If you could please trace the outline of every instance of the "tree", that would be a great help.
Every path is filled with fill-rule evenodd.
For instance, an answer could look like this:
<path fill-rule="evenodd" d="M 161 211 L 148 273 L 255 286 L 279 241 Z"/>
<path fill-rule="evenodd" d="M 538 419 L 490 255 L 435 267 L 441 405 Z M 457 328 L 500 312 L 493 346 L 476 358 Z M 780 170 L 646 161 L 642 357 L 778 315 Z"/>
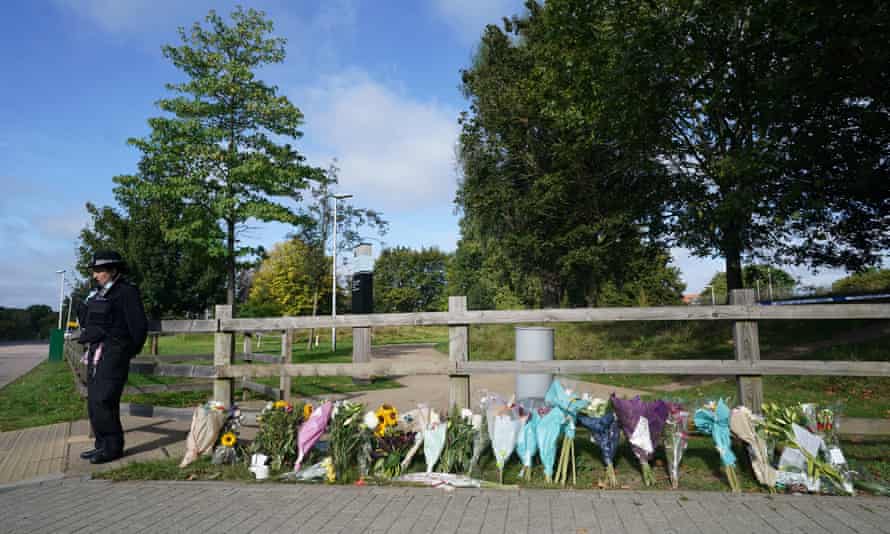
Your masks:
<path fill-rule="evenodd" d="M 541 16 L 552 49 L 548 68 L 561 96 L 553 105 L 578 111 L 580 121 L 596 113 L 620 146 L 649 146 L 652 158 L 662 162 L 673 183 L 668 219 L 673 225 L 677 243 L 702 256 L 724 256 L 729 289 L 742 288 L 742 261 L 744 257 L 773 256 L 779 261 L 860 268 L 880 261 L 880 251 L 890 245 L 890 145 L 890 49 L 884 45 L 890 38 L 890 6 L 885 2 L 858 0 L 826 3 L 745 1 L 729 3 L 655 1 L 642 3 L 576 0 L 548 0 Z"/>
<path fill-rule="evenodd" d="M 681 279 L 679 268 L 671 265 L 670 255 L 665 252 L 660 252 L 654 257 L 639 256 L 629 267 L 628 271 L 614 281 L 607 282 L 598 295 L 595 305 L 612 307 L 619 306 L 637 306 L 641 307 L 652 306 L 678 305 L 682 303 L 682 298 L 686 285 Z"/>
<path fill-rule="evenodd" d="M 584 102 L 589 95 L 565 103 L 563 65 L 556 67 L 551 63 L 562 53 L 553 44 L 555 30 L 547 24 L 547 8 L 529 1 L 527 15 L 505 21 L 503 28 L 487 26 L 472 66 L 462 72 L 463 89 L 471 108 L 461 116 L 460 157 L 462 176 L 456 202 L 462 214 L 458 264 L 478 253 L 481 262 L 502 273 L 493 276 L 498 289 L 486 290 L 488 300 L 498 293 L 505 301 L 517 297 L 522 304 L 534 306 L 593 305 L 607 283 L 620 283 L 619 277 L 637 258 L 655 258 L 663 248 L 662 206 L 667 195 L 666 173 L 642 144 L 618 144 L 604 122 L 602 110 L 589 108 Z M 463 247 L 472 247 L 472 252 L 465 254 Z"/>
<path fill-rule="evenodd" d="M 150 199 L 139 195 L 139 184 L 147 182 L 149 178 L 117 177 L 118 185 L 114 192 L 119 209 L 106 206 L 99 208 L 90 203 L 85 206 L 92 220 L 81 232 L 78 248 L 78 271 L 87 280 L 91 279 L 89 265 L 95 250 L 112 249 L 121 253 L 127 261 L 130 272 L 127 276 L 140 287 L 147 316 L 156 319 L 168 317 L 197 316 L 209 307 L 221 301 L 226 273 L 215 259 L 211 244 L 220 242 L 221 232 L 215 220 L 192 208 L 180 199 Z M 205 236 L 204 242 L 169 239 L 166 230 L 177 225 L 186 225 L 194 232 Z"/>
<path fill-rule="evenodd" d="M 870 269 L 863 272 L 855 273 L 839 280 L 832 284 L 832 292 L 842 294 L 863 294 L 885 292 L 890 291 L 890 270 L 886 269 Z"/>
<path fill-rule="evenodd" d="M 203 227 L 196 228 L 187 221 L 165 227 L 167 239 L 202 243 L 224 259 L 227 276 L 227 304 L 235 305 L 237 259 L 254 249 L 236 245 L 237 234 L 248 220 L 279 221 L 297 225 L 307 222 L 297 211 L 275 200 L 280 197 L 299 199 L 303 190 L 312 182 L 320 179 L 321 170 L 304 165 L 304 158 L 290 144 L 277 141 L 301 137 L 302 113 L 284 96 L 278 95 L 277 88 L 257 79 L 256 72 L 264 65 L 283 62 L 285 55 L 285 39 L 269 36 L 274 27 L 262 12 L 238 8 L 231 14 L 232 26 L 212 10 L 205 19 L 207 28 L 196 22 L 189 32 L 180 27 L 181 46 L 163 46 L 163 55 L 188 77 L 185 82 L 166 85 L 176 96 L 159 100 L 159 108 L 171 115 L 149 119 L 150 136 L 129 141 L 142 151 L 141 174 L 127 179 L 144 197 L 165 201 L 180 201 L 211 216 L 222 225 L 225 238 L 223 245 L 213 239 L 209 244 Z"/>
<path fill-rule="evenodd" d="M 417 250 L 399 246 L 399 247 L 385 249 L 375 263 L 374 278 L 374 297 L 375 311 L 383 313 L 400 312 L 447 311 L 447 276 L 448 255 L 434 247 Z"/>
<path fill-rule="evenodd" d="M 260 266 L 254 277 L 248 300 L 245 309 L 254 314 L 268 316 L 291 316 L 307 314 L 313 310 L 314 299 L 313 286 L 309 262 L 309 247 L 297 238 L 285 242 L 276 244 L 265 261 Z M 321 288 L 321 298 L 330 298 L 330 287 Z"/>

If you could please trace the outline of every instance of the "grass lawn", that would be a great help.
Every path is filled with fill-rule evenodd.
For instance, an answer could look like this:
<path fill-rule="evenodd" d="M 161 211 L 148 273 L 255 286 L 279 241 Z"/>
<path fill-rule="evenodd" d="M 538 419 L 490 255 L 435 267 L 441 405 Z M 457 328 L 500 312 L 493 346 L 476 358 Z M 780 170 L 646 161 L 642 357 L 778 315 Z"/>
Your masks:
<path fill-rule="evenodd" d="M 0 390 L 0 431 L 8 431 L 87 418 L 86 402 L 77 393 L 71 371 L 65 362 L 52 362 L 44 361 L 29 372 Z"/>
<path fill-rule="evenodd" d="M 554 327 L 555 358 L 560 359 L 733 359 L 731 322 L 694 322 L 632 322 L 605 324 L 562 323 L 548 326 Z M 776 402 L 840 402 L 847 416 L 890 418 L 890 378 L 776 376 L 764 377 L 764 399 Z M 831 340 L 852 330 L 881 324 L 881 321 L 764 321 L 760 323 L 761 352 L 764 359 L 798 345 Z M 470 328 L 470 358 L 480 360 L 509 360 L 514 358 L 514 327 L 507 325 L 487 325 Z M 797 359 L 818 360 L 890 361 L 890 340 L 883 338 L 877 340 L 827 347 L 802 355 Z M 666 375 L 578 375 L 580 379 L 606 384 L 644 390 L 675 381 L 684 377 Z M 693 404 L 715 397 L 735 395 L 735 378 L 725 378 L 718 383 L 671 393 L 652 393 L 651 397 L 671 398 L 676 396 Z M 447 353 L 447 343 L 440 349 Z"/>

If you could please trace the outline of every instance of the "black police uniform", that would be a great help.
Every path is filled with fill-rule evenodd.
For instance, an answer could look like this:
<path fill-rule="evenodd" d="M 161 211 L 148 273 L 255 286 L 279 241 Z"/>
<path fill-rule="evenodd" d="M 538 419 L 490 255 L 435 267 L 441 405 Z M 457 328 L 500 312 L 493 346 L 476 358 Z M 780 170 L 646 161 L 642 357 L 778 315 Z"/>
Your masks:
<path fill-rule="evenodd" d="M 100 292 L 87 301 L 81 323 L 84 328 L 79 341 L 89 345 L 88 384 L 88 411 L 95 438 L 95 447 L 98 452 L 92 460 L 98 462 L 107 461 L 123 456 L 124 439 L 119 410 L 120 399 L 127 379 L 131 358 L 141 351 L 147 336 L 147 321 L 138 288 L 119 276 L 107 292 Z M 102 347 L 101 357 L 96 366 L 92 365 L 93 355 L 101 343 Z"/>

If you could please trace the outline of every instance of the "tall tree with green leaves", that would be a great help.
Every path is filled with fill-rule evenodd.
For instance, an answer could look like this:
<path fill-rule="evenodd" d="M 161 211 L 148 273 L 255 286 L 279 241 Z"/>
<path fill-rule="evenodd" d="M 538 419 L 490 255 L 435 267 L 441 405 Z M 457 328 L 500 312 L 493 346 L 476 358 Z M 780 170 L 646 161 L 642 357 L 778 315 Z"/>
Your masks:
<path fill-rule="evenodd" d="M 311 273 L 309 247 L 298 239 L 291 239 L 285 242 L 276 244 L 256 272 L 245 308 L 250 310 L 252 315 L 278 316 L 282 315 L 293 316 L 307 314 L 317 303 L 318 295 L 314 293 Z M 321 298 L 328 298 L 330 294 L 330 287 L 326 286 L 322 290 Z M 328 263 L 328 273 L 330 273 L 330 264 Z"/>
<path fill-rule="evenodd" d="M 425 248 L 414 250 L 407 247 L 400 246 L 383 250 L 375 263 L 374 274 L 374 310 L 381 313 L 399 312 L 447 311 L 447 277 L 449 256 L 436 248 Z"/>
<path fill-rule="evenodd" d="M 189 31 L 180 28 L 181 46 L 163 46 L 163 53 L 186 77 L 185 81 L 166 85 L 176 96 L 159 100 L 158 105 L 167 115 L 150 119 L 151 132 L 148 137 L 129 140 L 144 153 L 141 163 L 142 176 L 152 176 L 152 181 L 132 176 L 133 184 L 142 196 L 162 200 L 180 200 L 211 215 L 222 227 L 225 236 L 222 243 L 211 239 L 188 220 L 167 226 L 164 232 L 169 239 L 201 242 L 225 260 L 227 279 L 227 304 L 235 305 L 235 278 L 238 257 L 252 252 L 251 248 L 238 245 L 238 233 L 249 220 L 278 221 L 299 225 L 307 222 L 306 217 L 277 199 L 298 199 L 311 182 L 321 179 L 321 170 L 306 165 L 303 157 L 287 140 L 300 139 L 304 114 L 274 87 L 257 78 L 257 70 L 266 65 L 284 62 L 285 39 L 270 36 L 274 26 L 262 12 L 238 7 L 232 12 L 231 25 L 213 10 L 206 16 L 205 25 L 196 22 Z"/>
<path fill-rule="evenodd" d="M 92 221 L 81 231 L 78 247 L 78 269 L 86 281 L 90 279 L 89 265 L 95 250 L 114 249 L 125 257 L 130 271 L 128 277 L 139 286 L 147 314 L 154 319 L 172 317 L 197 316 L 223 298 L 225 273 L 205 243 L 167 239 L 164 229 L 186 223 L 209 239 L 219 240 L 222 233 L 215 220 L 190 209 L 182 200 L 174 199 L 164 201 L 147 199 L 136 194 L 137 181 L 131 177 L 121 177 L 114 192 L 118 208 L 85 205 Z"/>
<path fill-rule="evenodd" d="M 889 4 L 875 0 L 842 0 L 835 2 L 770 1 L 708 2 L 683 1 L 613 2 L 606 0 L 550 0 L 542 7 L 535 5 L 551 52 L 546 69 L 561 92 L 554 104 L 561 109 L 578 110 L 580 120 L 597 113 L 605 129 L 613 133 L 617 146 L 648 146 L 653 159 L 662 162 L 673 184 L 667 216 L 678 242 L 700 256 L 725 257 L 728 289 L 742 288 L 742 259 L 759 256 L 812 265 L 839 265 L 856 270 L 880 261 L 880 252 L 890 246 L 890 90 Z"/>
<path fill-rule="evenodd" d="M 471 108 L 461 116 L 460 159 L 462 174 L 456 201 L 462 215 L 460 247 L 472 247 L 488 265 L 503 271 L 497 283 L 506 285 L 507 291 L 494 290 L 508 299 L 511 293 L 525 305 L 550 307 L 562 305 L 593 305 L 605 284 L 612 282 L 638 257 L 654 257 L 662 247 L 662 209 L 667 193 L 666 173 L 642 143 L 621 145 L 606 127 L 603 110 L 587 106 L 583 101 L 567 102 L 561 73 L 552 69 L 552 56 L 561 54 L 552 44 L 554 31 L 543 22 L 547 8 L 530 1 L 527 15 L 505 21 L 503 27 L 487 26 L 471 67 L 462 72 L 463 89 Z M 472 257 L 458 249 L 459 266 Z"/>

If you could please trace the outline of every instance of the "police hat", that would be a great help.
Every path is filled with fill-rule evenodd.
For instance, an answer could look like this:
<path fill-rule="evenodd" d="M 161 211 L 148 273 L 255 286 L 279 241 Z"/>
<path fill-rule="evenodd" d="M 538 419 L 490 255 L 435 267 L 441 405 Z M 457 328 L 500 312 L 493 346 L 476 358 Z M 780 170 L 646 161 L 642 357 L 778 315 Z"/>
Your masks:
<path fill-rule="evenodd" d="M 94 253 L 92 261 L 89 266 L 90 269 L 107 268 L 114 268 L 121 272 L 126 271 L 126 264 L 121 255 L 115 251 L 106 250 L 104 251 L 98 251 Z"/>

